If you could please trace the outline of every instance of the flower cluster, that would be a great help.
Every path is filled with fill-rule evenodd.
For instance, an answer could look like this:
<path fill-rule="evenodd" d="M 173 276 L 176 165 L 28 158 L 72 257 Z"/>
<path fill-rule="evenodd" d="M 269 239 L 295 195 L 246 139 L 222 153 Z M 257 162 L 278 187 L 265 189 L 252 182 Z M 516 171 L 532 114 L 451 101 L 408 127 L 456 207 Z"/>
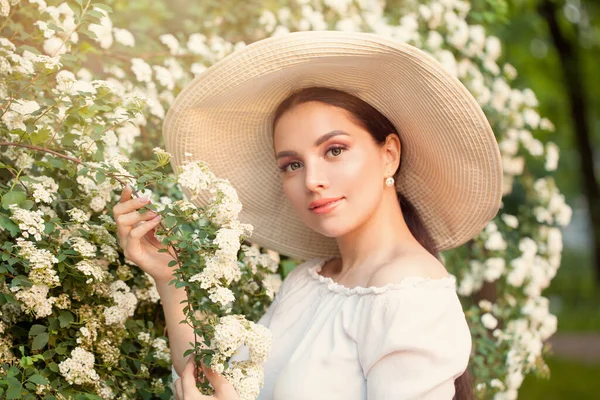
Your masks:
<path fill-rule="evenodd" d="M 183 273 L 180 278 L 190 285 L 190 293 L 197 293 L 201 296 L 192 296 L 190 311 L 188 317 L 194 326 L 201 327 L 211 314 L 220 317 L 214 327 L 214 332 L 205 332 L 203 339 L 212 343 L 208 347 L 203 343 L 197 344 L 197 350 L 212 350 L 211 367 L 229 378 L 242 399 L 255 399 L 259 392 L 263 381 L 262 365 L 269 353 L 271 340 L 270 331 L 239 314 L 229 315 L 238 301 L 235 294 L 243 290 L 253 291 L 257 279 L 270 268 L 273 272 L 277 270 L 277 263 L 270 257 L 265 258 L 255 253 L 250 255 L 250 246 L 241 247 L 241 241 L 251 235 L 252 227 L 237 220 L 242 207 L 236 192 L 227 180 L 215 177 L 207 164 L 201 161 L 189 161 L 182 167 L 178 176 L 178 183 L 183 190 L 191 194 L 191 200 L 200 199 L 205 192 L 210 193 L 208 204 L 197 209 L 193 203 L 172 203 L 162 207 L 163 212 L 170 209 L 176 210 L 179 214 L 196 220 L 201 217 L 209 221 L 215 228 L 210 241 L 200 239 L 201 230 L 195 230 L 190 239 L 192 244 L 185 247 L 197 246 L 202 248 L 202 268 L 193 267 L 189 269 L 189 274 Z M 251 359 L 242 363 L 236 362 L 225 370 L 225 363 L 243 344 L 250 348 Z M 267 288 L 267 298 L 272 299 L 279 285 L 274 282 Z M 206 297 L 217 307 L 202 307 Z M 244 254 L 240 263 L 238 256 L 241 249 Z M 254 265 L 249 265 L 248 260 L 253 260 Z M 244 290 L 244 282 L 248 283 Z M 247 274 L 246 279 L 241 279 Z"/>
<path fill-rule="evenodd" d="M 23 237 L 28 238 L 31 236 L 38 241 L 42 240 L 42 235 L 45 228 L 44 214 L 41 210 L 31 211 L 21 208 L 15 204 L 11 204 L 10 209 L 12 213 L 11 219 L 18 224 L 19 228 L 23 234 Z"/>
<path fill-rule="evenodd" d="M 67 359 L 59 364 L 59 371 L 67 380 L 70 384 L 77 384 L 94 383 L 98 381 L 99 377 L 94 367 L 95 358 L 93 354 L 80 347 L 76 347 L 71 353 L 71 357 Z"/>
<path fill-rule="evenodd" d="M 138 300 L 135 295 L 131 292 L 131 288 L 124 282 L 120 280 L 117 280 L 110 285 L 110 293 L 116 305 L 109 307 L 104 310 L 105 323 L 109 325 L 118 324 L 124 324 L 128 317 L 132 317 L 136 308 Z"/>
<path fill-rule="evenodd" d="M 270 331 L 261 325 L 250 323 L 241 316 L 237 315 L 221 317 L 219 323 L 215 328 L 214 343 L 219 352 L 211 364 L 211 368 L 220 373 L 225 373 L 242 399 L 255 399 L 260 391 L 264 377 L 260 365 L 269 357 L 272 339 Z M 237 363 L 232 368 L 225 371 L 222 362 L 228 357 L 232 356 L 241 345 L 248 345 L 250 357 L 248 361 Z"/>

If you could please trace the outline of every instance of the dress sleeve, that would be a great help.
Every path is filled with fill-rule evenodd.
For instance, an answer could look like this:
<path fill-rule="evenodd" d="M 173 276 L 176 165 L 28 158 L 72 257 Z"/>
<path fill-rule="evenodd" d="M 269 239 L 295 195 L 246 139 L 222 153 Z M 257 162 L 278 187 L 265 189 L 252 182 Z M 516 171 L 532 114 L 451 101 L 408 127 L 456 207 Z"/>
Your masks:
<path fill-rule="evenodd" d="M 451 285 L 442 286 L 439 281 L 415 280 L 415 285 L 392 289 L 376 295 L 366 297 L 360 316 L 357 338 L 359 359 L 367 382 L 367 399 L 372 400 L 411 399 L 422 399 L 451 400 L 455 394 L 454 381 L 467 369 L 471 348 L 471 336 L 462 307 L 455 290 Z"/>

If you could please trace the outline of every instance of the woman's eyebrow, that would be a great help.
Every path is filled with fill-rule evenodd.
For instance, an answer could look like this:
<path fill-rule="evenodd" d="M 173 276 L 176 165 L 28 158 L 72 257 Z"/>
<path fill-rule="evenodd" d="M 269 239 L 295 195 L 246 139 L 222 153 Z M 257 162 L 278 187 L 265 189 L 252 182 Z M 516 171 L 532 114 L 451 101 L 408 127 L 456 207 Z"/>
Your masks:
<path fill-rule="evenodd" d="M 334 130 L 332 131 L 327 133 L 323 135 L 316 140 L 314 145 L 315 147 L 320 145 L 331 138 L 335 136 L 342 135 L 348 136 L 350 135 L 346 132 L 341 130 Z"/>
<path fill-rule="evenodd" d="M 316 140 L 314 144 L 315 147 L 320 145 L 328 140 L 333 137 L 340 135 L 350 136 L 347 132 L 340 130 L 333 130 L 323 135 Z M 293 151 L 282 151 L 277 153 L 276 158 L 279 159 L 283 157 L 290 156 L 298 156 L 297 152 Z"/>

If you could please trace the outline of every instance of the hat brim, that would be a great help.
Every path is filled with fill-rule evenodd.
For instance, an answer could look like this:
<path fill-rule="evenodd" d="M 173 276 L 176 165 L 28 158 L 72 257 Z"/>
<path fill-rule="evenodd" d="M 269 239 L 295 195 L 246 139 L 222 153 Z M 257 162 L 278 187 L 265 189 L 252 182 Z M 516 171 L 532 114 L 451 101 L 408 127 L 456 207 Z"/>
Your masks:
<path fill-rule="evenodd" d="M 322 258 L 339 254 L 335 239 L 326 237 L 306 227 L 284 195 L 273 148 L 272 125 L 274 109 L 291 93 L 304 87 L 321 86 L 342 90 L 361 98 L 386 116 L 398 128 L 402 146 L 402 163 L 396 180 L 398 189 L 415 207 L 439 251 L 457 247 L 477 235 L 498 212 L 502 196 L 502 166 L 499 148 L 489 123 L 477 102 L 460 81 L 451 75 L 430 55 L 410 45 L 393 41 L 375 34 L 328 31 L 311 31 L 294 33 L 253 43 L 221 60 L 196 77 L 177 97 L 168 112 L 162 128 L 166 150 L 172 154 L 171 164 L 175 170 L 187 160 L 204 160 L 216 176 L 228 179 L 236 190 L 243 206 L 239 219 L 255 227 L 251 240 L 265 247 L 298 259 Z M 199 205 L 205 205 L 209 197 L 207 193 L 193 201 Z"/>

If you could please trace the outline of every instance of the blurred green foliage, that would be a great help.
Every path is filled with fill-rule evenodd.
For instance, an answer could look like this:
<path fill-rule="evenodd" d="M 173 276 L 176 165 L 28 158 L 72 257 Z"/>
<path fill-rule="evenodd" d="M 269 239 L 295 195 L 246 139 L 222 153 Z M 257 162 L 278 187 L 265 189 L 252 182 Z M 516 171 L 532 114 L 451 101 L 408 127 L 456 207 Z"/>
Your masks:
<path fill-rule="evenodd" d="M 590 252 L 575 251 L 568 249 L 564 249 L 562 264 L 550 286 L 544 291 L 544 295 L 550 298 L 550 311 L 558 317 L 558 332 L 591 331 L 600 332 L 600 291 L 595 284 Z"/>
<path fill-rule="evenodd" d="M 507 19 L 499 18 L 488 22 L 489 31 L 499 37 L 503 44 L 503 60 L 513 64 L 520 73 L 515 84 L 521 87 L 530 87 L 536 94 L 540 103 L 540 113 L 552 120 L 556 127 L 557 135 L 553 135 L 552 140 L 561 148 L 561 157 L 556 176 L 557 184 L 565 195 L 568 203 L 572 206 L 583 193 L 578 153 L 574 145 L 574 136 L 569 110 L 569 104 L 558 56 L 551 40 L 547 24 L 536 9 L 543 0 L 507 0 Z M 558 17 L 563 33 L 576 44 L 581 58 L 583 79 L 586 84 L 587 107 L 590 117 L 593 144 L 595 148 L 600 148 L 600 79 L 596 78 L 597 62 L 600 58 L 600 2 L 580 0 L 558 1 Z M 474 0 L 474 8 L 482 7 L 481 3 L 488 3 L 496 0 Z M 533 132 L 534 136 L 545 142 L 546 138 Z M 580 23 L 572 23 L 567 16 L 573 21 L 579 16 Z"/>
<path fill-rule="evenodd" d="M 552 357 L 548 357 L 547 362 L 551 372 L 550 380 L 536 378 L 533 376 L 527 376 L 524 381 L 522 386 L 519 391 L 519 399 L 528 400 L 534 399 L 555 400 L 574 400 L 597 399 L 600 392 L 600 380 L 597 379 L 600 375 L 600 364 L 594 365 L 585 364 L 573 361 Z"/>

